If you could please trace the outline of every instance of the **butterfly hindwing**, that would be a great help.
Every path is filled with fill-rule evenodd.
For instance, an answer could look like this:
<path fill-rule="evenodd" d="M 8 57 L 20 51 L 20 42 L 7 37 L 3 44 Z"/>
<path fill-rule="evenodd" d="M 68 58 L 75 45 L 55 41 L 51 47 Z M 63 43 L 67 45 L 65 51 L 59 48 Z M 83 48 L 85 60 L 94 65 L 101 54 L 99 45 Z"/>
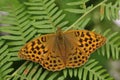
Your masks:
<path fill-rule="evenodd" d="M 80 50 L 78 49 L 80 48 L 77 48 L 73 50 L 74 52 L 69 54 L 66 62 L 66 67 L 69 68 L 73 68 L 78 67 L 82 65 L 88 60 L 89 56 L 90 55 L 86 54 Z"/>
<path fill-rule="evenodd" d="M 43 67 L 50 71 L 58 71 L 64 69 L 65 67 L 63 60 L 59 57 L 61 56 L 53 55 L 56 53 L 49 53 L 49 55 L 48 55 L 42 60 L 43 62 L 43 64 L 41 64 Z"/>

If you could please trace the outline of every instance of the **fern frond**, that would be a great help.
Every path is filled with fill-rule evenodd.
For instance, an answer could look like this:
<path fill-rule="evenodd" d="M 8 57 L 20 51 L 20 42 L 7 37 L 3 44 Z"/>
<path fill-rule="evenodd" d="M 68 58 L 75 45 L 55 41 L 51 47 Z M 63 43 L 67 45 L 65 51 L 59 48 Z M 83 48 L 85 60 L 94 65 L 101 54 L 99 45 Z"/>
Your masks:
<path fill-rule="evenodd" d="M 65 25 L 69 22 L 67 21 L 63 21 L 63 20 L 65 16 L 65 14 L 62 14 L 62 10 L 58 10 L 58 7 L 56 7 L 56 3 L 55 5 L 54 0 L 48 1 L 49 0 L 44 1 L 44 0 L 43 1 L 39 0 L 40 1 L 30 2 L 26 2 L 25 4 L 28 8 L 28 13 L 32 16 L 31 19 L 36 21 L 33 23 L 32 24 L 35 28 L 40 29 L 36 32 L 41 33 L 46 33 L 50 32 L 48 33 L 54 32 L 56 31 L 56 27 L 65 27 Z"/>
<path fill-rule="evenodd" d="M 27 61 L 28 62 L 26 62 L 14 72 L 11 76 L 11 77 L 8 78 L 8 80 L 16 80 L 20 79 L 21 80 L 21 79 L 30 80 L 35 80 L 33 79 L 38 80 L 56 80 L 57 76 L 58 78 L 59 72 L 55 72 L 53 73 L 49 71 L 45 70 L 42 69 L 44 68 L 40 68 L 39 64 L 34 64 Z"/>
<path fill-rule="evenodd" d="M 118 14 L 120 6 L 119 3 L 120 1 L 118 0 L 117 0 L 115 4 L 110 3 L 112 2 L 105 4 L 101 5 L 100 10 L 100 15 L 102 17 L 100 17 L 102 21 L 104 18 L 108 18 L 106 19 L 111 20 L 119 18 L 119 14 Z"/>
<path fill-rule="evenodd" d="M 112 2 L 108 3 L 104 3 L 108 0 L 105 0 L 97 5 L 96 6 L 92 6 L 86 7 L 85 3 L 89 0 L 84 1 L 83 0 L 79 1 L 75 1 L 67 4 L 69 6 L 74 8 L 70 8 L 66 9 L 65 10 L 72 13 L 80 14 L 84 14 L 90 11 L 92 11 L 98 7 L 100 7 L 100 11 L 99 9 L 100 13 L 100 18 L 102 21 L 105 17 L 106 18 L 109 20 L 111 20 L 119 18 L 119 14 L 118 14 L 120 6 L 119 3 L 120 1 L 118 0 L 115 2 L 115 4 L 110 3 Z M 79 4 L 80 8 L 76 7 L 76 4 L 78 6 Z M 85 5 L 82 7 L 81 9 L 81 5 Z"/>
<path fill-rule="evenodd" d="M 79 24 L 79 23 L 84 17 L 84 20 L 86 15 L 87 17 L 87 13 L 88 14 L 95 9 L 107 1 L 105 0 L 103 1 L 97 5 L 90 9 L 89 9 L 79 18 L 68 28 L 67 27 L 66 31 L 74 27 Z"/>
<path fill-rule="evenodd" d="M 90 19 L 91 18 L 87 18 L 83 19 L 81 17 L 77 19 L 72 25 L 65 29 L 65 31 L 66 31 L 70 29 L 82 29 L 80 30 L 85 29 L 86 25 L 89 23 Z"/>
<path fill-rule="evenodd" d="M 104 44 L 106 45 L 101 48 L 97 50 L 98 54 L 101 54 L 102 52 L 102 55 L 108 57 L 106 58 L 111 58 L 112 57 L 114 59 L 119 59 L 120 57 L 120 53 L 119 55 L 120 51 L 120 44 L 119 40 L 120 42 L 120 37 L 118 32 L 115 32 L 111 34 L 111 30 L 110 29 L 106 30 L 103 34 L 105 37 L 106 35 L 107 40 L 106 44 Z"/>
<path fill-rule="evenodd" d="M 8 56 L 9 52 L 8 46 L 9 45 L 5 44 L 5 40 L 0 40 L 0 72 L 1 76 L 0 74 L 0 80 L 6 80 L 7 75 L 11 73 L 13 70 L 14 69 L 9 67 L 13 64 L 14 63 L 9 60 L 9 59 L 12 57 Z"/>
<path fill-rule="evenodd" d="M 102 66 L 98 66 L 98 61 L 93 60 L 89 60 L 83 67 L 81 67 L 74 69 L 70 69 L 66 70 L 68 69 L 63 70 L 63 73 L 65 78 L 69 76 L 72 77 L 74 77 L 78 80 L 78 79 L 81 80 L 89 80 L 87 79 L 92 80 L 113 80 L 112 76 L 111 78 L 109 74 L 105 74 L 107 73 L 105 69 L 102 68 Z"/>
<path fill-rule="evenodd" d="M 26 12 L 25 10 L 25 6 L 18 6 L 18 8 L 16 7 L 18 9 L 14 10 L 11 10 L 10 13 L 10 15 L 7 16 L 6 16 L 2 22 L 4 21 L 7 25 L 8 24 L 8 26 L 0 27 L 0 31 L 4 33 L 7 33 L 8 35 L 1 36 L 2 39 L 7 40 L 7 43 L 10 48 L 8 49 L 13 52 L 11 52 L 11 53 L 19 50 L 21 46 L 21 45 L 26 44 L 24 43 L 33 37 L 33 36 L 36 32 L 36 30 L 33 30 L 35 29 L 31 27 L 31 25 L 32 21 L 29 20 L 29 16 Z M 7 23 L 12 20 L 13 20 L 15 21 L 10 22 L 11 24 Z M 12 16 L 10 16 L 11 14 L 12 14 Z M 29 36 L 26 35 L 30 34 L 29 35 Z"/>
<path fill-rule="evenodd" d="M 67 3 L 67 5 L 72 7 L 73 6 L 79 6 L 79 8 L 74 8 L 64 9 L 67 11 L 72 13 L 83 14 L 87 11 L 91 9 L 93 6 L 92 5 L 88 7 L 85 5 L 89 0 L 82 0 L 78 1 Z"/>

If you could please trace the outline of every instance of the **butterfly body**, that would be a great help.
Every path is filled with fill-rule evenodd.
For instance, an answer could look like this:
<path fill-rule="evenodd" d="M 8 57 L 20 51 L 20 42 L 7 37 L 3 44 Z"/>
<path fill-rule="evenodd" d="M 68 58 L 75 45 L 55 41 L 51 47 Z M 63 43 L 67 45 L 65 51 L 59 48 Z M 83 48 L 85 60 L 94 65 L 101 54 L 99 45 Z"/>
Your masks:
<path fill-rule="evenodd" d="M 45 68 L 51 71 L 57 71 L 61 70 L 65 68 L 73 68 L 78 67 L 84 64 L 88 59 L 90 54 L 94 52 L 97 48 L 101 47 L 105 42 L 106 41 L 105 37 L 104 37 L 99 34 L 97 34 L 93 32 L 85 30 L 71 30 L 66 32 L 62 32 L 61 29 L 58 29 L 56 33 L 57 34 L 50 34 L 44 35 L 34 39 L 26 44 L 20 51 L 18 56 L 24 59 L 33 61 L 39 63 Z"/>
<path fill-rule="evenodd" d="M 57 44 L 53 47 L 54 49 L 55 51 L 56 49 L 56 53 L 60 54 L 62 61 L 63 59 L 64 64 L 66 64 L 66 48 L 67 48 L 65 44 L 65 38 L 62 31 L 60 29 L 56 34 L 56 39 L 55 37 L 56 41 L 55 39 L 54 44 Z"/>

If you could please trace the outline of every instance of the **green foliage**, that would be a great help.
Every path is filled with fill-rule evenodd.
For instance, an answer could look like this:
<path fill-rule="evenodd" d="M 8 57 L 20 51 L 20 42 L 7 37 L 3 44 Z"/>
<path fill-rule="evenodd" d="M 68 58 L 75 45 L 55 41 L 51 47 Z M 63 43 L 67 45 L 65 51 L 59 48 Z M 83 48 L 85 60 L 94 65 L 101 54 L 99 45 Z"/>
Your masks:
<path fill-rule="evenodd" d="M 1 40 L 0 38 L 0 72 L 1 76 L 0 74 L 0 80 L 5 79 L 6 76 L 12 71 L 13 71 L 13 67 L 12 69 L 11 66 L 13 62 L 10 61 L 11 56 L 7 55 L 9 54 L 8 46 L 9 45 L 5 44 L 5 40 Z"/>
<path fill-rule="evenodd" d="M 89 60 L 85 65 L 80 68 L 76 69 L 78 68 L 74 69 L 70 69 L 66 70 L 68 69 L 63 70 L 63 73 L 66 78 L 68 75 L 72 78 L 73 77 L 75 77 L 75 80 L 114 80 L 108 75 L 110 74 L 106 74 L 106 70 L 101 67 L 103 66 L 98 66 L 98 64 L 97 66 L 98 62 L 94 60 Z"/>
<path fill-rule="evenodd" d="M 86 3 L 90 0 L 81 0 L 77 2 L 72 2 L 67 4 L 70 6 L 80 6 L 80 9 L 76 8 L 77 9 L 64 9 L 70 12 L 80 14 L 80 16 L 71 26 L 67 27 L 69 24 L 69 20 L 65 21 L 65 19 L 63 19 L 67 16 L 62 12 L 64 11 L 59 9 L 58 5 L 56 5 L 54 0 L 37 0 L 21 1 L 17 0 L 16 3 L 12 4 L 11 1 L 12 6 L 7 6 L 4 11 L 7 11 L 9 14 L 6 16 L 2 17 L 2 19 L 0 22 L 2 24 L 7 24 L 4 26 L 0 27 L 0 32 L 5 34 L 1 36 L 0 37 L 0 80 L 25 80 L 23 79 L 30 80 L 67 80 L 71 79 L 76 80 L 113 80 L 107 72 L 103 67 L 98 65 L 99 61 L 93 60 L 95 59 L 88 60 L 88 61 L 85 65 L 78 68 L 72 69 L 66 69 L 61 71 L 55 72 L 48 71 L 44 69 L 38 64 L 28 61 L 20 62 L 21 60 L 17 57 L 18 52 L 22 46 L 30 40 L 42 34 L 50 33 L 55 32 L 57 27 L 61 27 L 64 31 L 66 31 L 72 28 L 75 29 L 85 29 L 87 24 L 91 21 L 91 17 L 87 17 L 87 15 L 98 7 L 102 6 L 102 10 L 104 7 L 104 12 L 107 14 L 103 14 L 101 19 L 102 21 L 105 17 L 110 20 L 113 18 L 115 19 L 119 17 L 116 15 L 118 11 L 118 2 L 117 0 L 114 6 L 110 3 L 104 3 L 107 1 L 105 0 L 95 6 L 90 6 L 86 7 Z M 119 33 L 115 32 L 111 34 L 111 30 L 107 29 L 102 33 L 107 39 L 107 43 L 103 47 L 98 50 L 97 51 L 98 54 L 103 55 L 103 57 L 107 57 L 108 59 L 112 58 L 116 60 L 116 59 L 120 59 L 120 44 L 119 39 L 120 41 Z M 112 11 L 112 14 L 110 14 L 110 11 Z M 15 65 L 20 64 L 17 66 Z"/>
<path fill-rule="evenodd" d="M 78 14 L 83 14 L 87 12 L 89 10 L 93 8 L 93 6 L 92 5 L 88 7 L 87 8 L 86 3 L 90 0 L 79 0 L 81 1 L 76 1 L 68 3 L 66 4 L 69 6 L 71 6 L 71 8 L 65 9 L 66 11 Z M 80 6 L 77 8 L 73 8 L 73 6 Z"/>
<path fill-rule="evenodd" d="M 116 0 L 116 1 L 113 5 L 112 2 L 106 3 L 104 3 L 108 0 L 104 0 L 100 3 L 94 7 L 93 6 L 93 5 L 88 6 L 84 5 L 90 0 L 79 0 L 81 1 L 76 1 L 68 3 L 66 4 L 72 8 L 65 9 L 66 11 L 77 14 L 86 14 L 86 12 L 88 12 L 92 10 L 94 10 L 94 8 L 100 7 L 99 10 L 99 14 L 96 15 L 99 15 L 101 20 L 102 20 L 106 17 L 108 20 L 112 20 L 118 18 L 119 18 L 118 12 L 120 7 L 120 2 L 119 4 L 120 1 L 118 0 Z M 80 6 L 78 8 L 74 8 L 74 6 Z"/>
<path fill-rule="evenodd" d="M 118 32 L 115 32 L 111 34 L 111 30 L 109 29 L 104 32 L 104 36 L 108 37 L 107 38 L 107 44 L 104 45 L 106 46 L 104 46 L 98 50 L 97 49 L 98 54 L 102 54 L 102 55 L 107 57 L 108 59 L 112 57 L 114 59 L 119 59 L 120 57 L 120 53 L 119 55 L 120 51 L 120 46 L 119 48 L 120 44 L 120 41 L 119 43 L 120 37 Z"/>

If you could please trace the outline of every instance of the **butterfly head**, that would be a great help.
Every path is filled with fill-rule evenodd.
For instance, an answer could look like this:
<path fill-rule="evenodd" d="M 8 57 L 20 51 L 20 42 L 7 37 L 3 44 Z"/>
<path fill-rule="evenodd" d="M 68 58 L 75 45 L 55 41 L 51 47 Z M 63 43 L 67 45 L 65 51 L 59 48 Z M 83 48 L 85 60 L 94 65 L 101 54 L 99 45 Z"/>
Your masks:
<path fill-rule="evenodd" d="M 56 35 L 59 40 L 63 40 L 63 33 L 60 27 L 58 27 L 56 33 Z"/>

